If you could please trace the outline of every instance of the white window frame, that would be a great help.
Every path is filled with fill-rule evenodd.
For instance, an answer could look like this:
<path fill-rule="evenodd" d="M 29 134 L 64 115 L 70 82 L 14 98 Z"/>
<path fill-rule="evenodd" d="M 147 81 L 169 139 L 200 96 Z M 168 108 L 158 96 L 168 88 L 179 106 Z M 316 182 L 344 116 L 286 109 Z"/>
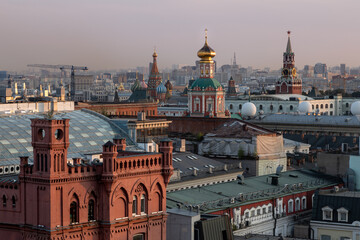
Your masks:
<path fill-rule="evenodd" d="M 294 200 L 292 199 L 291 198 L 288 202 L 288 213 L 292 213 L 294 210 Z M 291 207 L 290 205 L 291 203 Z"/>
<path fill-rule="evenodd" d="M 304 210 L 306 209 L 307 205 L 307 200 L 306 196 L 303 196 L 301 200 L 301 209 Z"/>
<path fill-rule="evenodd" d="M 338 217 L 338 221 L 341 222 L 348 222 L 348 210 L 342 207 L 338 209 L 337 208 Z M 345 213 L 346 215 L 346 219 L 344 220 L 341 219 L 341 213 Z"/>
<path fill-rule="evenodd" d="M 322 219 L 325 220 L 332 221 L 333 219 L 333 209 L 328 206 L 326 206 L 322 208 L 322 214 L 323 212 L 322 216 L 323 215 Z M 330 218 L 327 218 L 325 213 L 327 212 L 325 211 L 330 211 Z"/>
<path fill-rule="evenodd" d="M 298 196 L 295 200 L 295 211 L 297 211 L 301 210 L 301 202 L 299 197 Z"/>

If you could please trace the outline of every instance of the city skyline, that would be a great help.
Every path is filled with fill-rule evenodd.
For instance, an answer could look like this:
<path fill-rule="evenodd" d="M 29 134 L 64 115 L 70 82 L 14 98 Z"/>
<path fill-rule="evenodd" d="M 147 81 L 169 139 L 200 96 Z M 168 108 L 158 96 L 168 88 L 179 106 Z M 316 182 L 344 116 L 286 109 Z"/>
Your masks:
<path fill-rule="evenodd" d="M 359 2 L 353 0 L 343 1 L 311 1 L 291 2 L 282 0 L 268 1 L 244 1 L 240 3 L 235 1 L 184 1 L 172 3 L 168 1 L 124 1 L 120 3 L 116 1 L 78 1 L 74 3 L 69 1 L 48 2 L 42 0 L 38 1 L 1 1 L 0 6 L 0 28 L 3 33 L 0 48 L 0 69 L 13 71 L 27 69 L 26 65 L 35 63 L 87 65 L 90 70 L 123 69 L 148 65 L 155 45 L 159 55 L 158 62 L 160 68 L 170 68 L 174 64 L 184 64 L 193 65 L 198 58 L 195 54 L 204 44 L 204 29 L 208 28 L 209 44 L 217 53 L 215 59 L 219 66 L 230 63 L 235 51 L 238 64 L 244 67 L 251 66 L 258 68 L 270 67 L 272 69 L 280 69 L 282 62 L 282 55 L 285 50 L 287 39 L 286 31 L 291 30 L 292 47 L 295 53 L 295 66 L 300 68 L 308 64 L 313 65 L 319 62 L 332 66 L 344 63 L 353 67 L 359 66 L 360 54 L 356 44 L 360 34 L 353 30 L 357 27 L 353 17 L 360 6 Z"/>

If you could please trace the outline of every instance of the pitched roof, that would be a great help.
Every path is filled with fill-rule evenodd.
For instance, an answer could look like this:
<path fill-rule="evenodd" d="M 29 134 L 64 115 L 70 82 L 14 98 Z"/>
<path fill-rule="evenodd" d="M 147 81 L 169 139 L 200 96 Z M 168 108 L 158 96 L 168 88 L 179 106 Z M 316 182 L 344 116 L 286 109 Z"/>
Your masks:
<path fill-rule="evenodd" d="M 360 221 L 360 207 L 359 209 L 360 201 L 360 192 L 346 191 L 347 192 L 327 193 L 320 193 L 315 196 L 314 201 L 314 205 L 312 215 L 312 220 L 323 221 L 323 217 L 322 208 L 327 206 L 333 209 L 333 221 L 326 221 L 329 222 L 338 222 L 338 214 L 337 209 L 344 208 L 348 211 L 348 221 L 345 223 L 351 224 L 355 221 Z M 341 222 L 344 223 L 346 222 Z"/>

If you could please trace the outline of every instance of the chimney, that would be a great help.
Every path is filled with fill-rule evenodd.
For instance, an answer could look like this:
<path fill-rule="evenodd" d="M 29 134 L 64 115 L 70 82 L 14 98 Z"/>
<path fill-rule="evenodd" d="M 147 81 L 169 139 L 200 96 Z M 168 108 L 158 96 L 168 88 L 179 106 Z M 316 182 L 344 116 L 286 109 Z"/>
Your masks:
<path fill-rule="evenodd" d="M 126 139 L 124 138 L 114 138 L 113 141 L 116 145 L 117 147 L 117 151 L 125 151 L 126 149 Z"/>

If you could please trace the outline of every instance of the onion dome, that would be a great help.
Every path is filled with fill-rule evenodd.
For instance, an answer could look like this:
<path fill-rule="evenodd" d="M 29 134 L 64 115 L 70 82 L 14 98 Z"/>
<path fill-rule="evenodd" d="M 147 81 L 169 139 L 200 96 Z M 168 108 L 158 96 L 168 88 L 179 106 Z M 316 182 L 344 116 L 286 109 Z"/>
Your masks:
<path fill-rule="evenodd" d="M 162 93 L 166 93 L 167 91 L 167 89 L 163 83 L 161 82 L 156 89 L 157 93 L 161 94 Z"/>
<path fill-rule="evenodd" d="M 140 83 L 137 78 L 136 80 L 131 88 L 131 91 L 134 92 L 140 89 L 141 88 Z"/>
<path fill-rule="evenodd" d="M 122 82 L 121 84 L 120 82 L 120 86 L 118 87 L 118 91 L 124 91 L 125 89 Z"/>
<path fill-rule="evenodd" d="M 143 79 L 140 83 L 140 87 L 143 89 L 147 89 L 148 86 L 147 86 L 146 82 L 145 84 L 144 76 Z"/>
<path fill-rule="evenodd" d="M 200 60 L 207 61 L 211 61 L 214 56 L 215 58 L 216 52 L 208 45 L 207 38 L 207 28 L 205 31 L 205 43 L 203 47 L 197 52 L 198 57 L 202 59 Z"/>

